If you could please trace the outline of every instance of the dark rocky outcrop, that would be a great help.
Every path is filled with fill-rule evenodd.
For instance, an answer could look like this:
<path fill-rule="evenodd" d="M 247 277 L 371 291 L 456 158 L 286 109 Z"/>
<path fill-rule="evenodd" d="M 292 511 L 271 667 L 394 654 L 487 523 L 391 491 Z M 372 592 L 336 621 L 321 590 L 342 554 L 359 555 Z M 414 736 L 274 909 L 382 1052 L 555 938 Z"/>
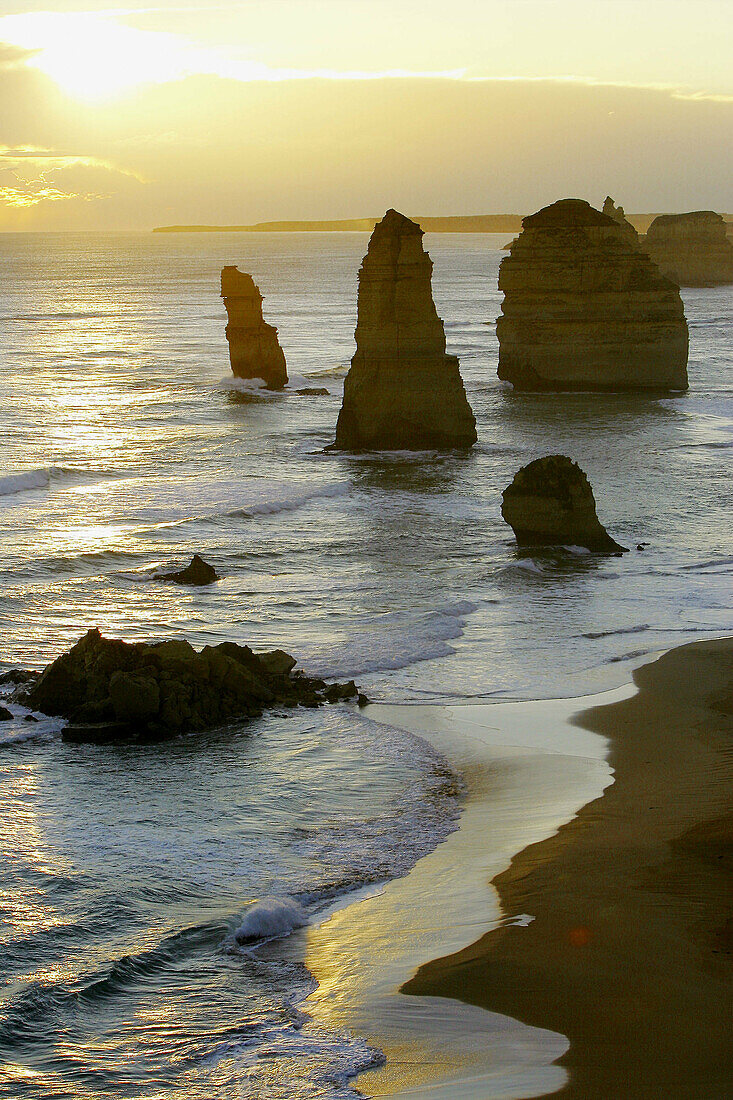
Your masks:
<path fill-rule="evenodd" d="M 635 227 L 626 219 L 623 206 L 616 206 L 612 198 L 608 195 L 603 203 L 602 213 L 611 218 L 615 221 L 623 228 L 625 236 L 629 243 L 635 248 L 639 248 L 639 237 Z"/>
<path fill-rule="evenodd" d="M 278 340 L 276 328 L 263 320 L 262 309 L 262 295 L 250 275 L 239 271 L 236 266 L 223 267 L 221 275 L 221 291 L 228 317 L 226 336 L 229 346 L 231 369 L 235 376 L 244 379 L 262 379 L 269 389 L 282 389 L 288 381 L 285 357 Z"/>
<path fill-rule="evenodd" d="M 295 394 L 303 396 L 330 396 L 330 391 L 324 387 L 305 387 L 294 390 Z"/>
<path fill-rule="evenodd" d="M 11 711 L 4 706 L 0 705 L 0 722 L 12 720 L 14 716 Z"/>
<path fill-rule="evenodd" d="M 163 740 L 185 731 L 197 730 L 257 716 L 267 707 L 300 705 L 311 707 L 344 699 L 357 700 L 358 690 L 353 683 L 331 685 L 295 670 L 296 659 L 281 650 L 256 655 L 249 647 L 227 642 L 197 651 L 185 640 L 171 640 L 156 644 L 132 643 L 105 638 L 94 628 L 44 670 L 39 679 L 20 698 L 31 709 L 67 718 L 70 722 L 63 735 L 65 740 L 98 743 Z"/>
<path fill-rule="evenodd" d="M 727 226 L 722 216 L 712 211 L 697 211 L 676 215 L 661 215 L 653 220 L 642 243 L 644 248 L 663 274 L 681 286 L 709 286 L 733 283 L 733 244 L 727 234 Z"/>
<path fill-rule="evenodd" d="M 468 448 L 476 441 L 475 420 L 464 391 L 457 357 L 446 354 L 445 332 L 433 301 L 431 285 L 432 263 L 422 244 L 423 232 L 419 225 L 391 209 L 375 228 L 359 273 L 357 347 L 344 387 L 343 405 L 338 420 L 334 448 L 348 450 L 410 450 Z"/>
<path fill-rule="evenodd" d="M 566 456 L 551 455 L 532 462 L 518 471 L 509 487 L 504 491 L 501 511 L 504 519 L 513 529 L 519 547 L 551 545 L 572 545 L 585 547 L 591 551 L 621 553 L 627 550 L 612 539 L 597 518 L 595 498 L 587 477 L 578 465 Z"/>
<path fill-rule="evenodd" d="M 184 585 L 206 586 L 220 579 L 214 568 L 196 553 L 191 562 L 185 569 L 169 573 L 161 574 L 157 579 Z"/>
<path fill-rule="evenodd" d="M 627 229 L 583 200 L 564 199 L 524 219 L 522 232 L 500 265 L 499 286 L 505 295 L 496 329 L 500 347 L 498 375 L 519 390 L 534 391 L 598 390 L 683 390 L 687 388 L 688 331 L 678 287 L 663 276 L 642 250 L 631 245 Z"/>

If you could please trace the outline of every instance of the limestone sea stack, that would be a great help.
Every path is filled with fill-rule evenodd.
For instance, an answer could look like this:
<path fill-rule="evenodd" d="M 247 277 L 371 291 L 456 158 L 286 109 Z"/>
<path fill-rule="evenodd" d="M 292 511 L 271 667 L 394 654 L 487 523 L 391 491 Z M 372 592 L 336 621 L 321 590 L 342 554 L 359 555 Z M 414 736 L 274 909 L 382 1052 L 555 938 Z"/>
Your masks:
<path fill-rule="evenodd" d="M 221 291 L 228 317 L 226 336 L 229 346 L 231 369 L 236 377 L 246 379 L 263 379 L 268 389 L 282 389 L 288 381 L 285 357 L 278 340 L 276 328 L 264 321 L 262 311 L 262 295 L 250 274 L 240 272 L 236 266 L 225 266 L 221 274 Z"/>
<path fill-rule="evenodd" d="M 624 553 L 626 549 L 614 541 L 597 518 L 595 497 L 586 475 L 574 461 L 564 455 L 550 455 L 532 462 L 518 471 L 509 487 L 504 491 L 501 510 L 503 519 L 513 528 L 518 546 L 569 545 L 580 546 L 596 552 Z"/>
<path fill-rule="evenodd" d="M 624 230 L 625 235 L 631 245 L 636 248 L 640 247 L 638 234 L 635 228 L 626 218 L 623 206 L 616 206 L 612 198 L 608 195 L 603 203 L 602 213 L 616 221 Z"/>
<path fill-rule="evenodd" d="M 435 309 L 431 288 L 432 262 L 422 245 L 423 232 L 420 226 L 391 208 L 375 227 L 359 275 L 356 351 L 345 382 L 342 408 L 338 420 L 334 448 L 346 450 L 414 450 L 468 448 L 477 440 L 475 420 L 464 390 L 457 357 L 446 354 L 444 326 Z"/>
<path fill-rule="evenodd" d="M 498 375 L 521 391 L 622 390 L 685 390 L 687 386 L 688 331 L 678 287 L 662 276 L 647 255 L 631 243 L 625 227 L 580 199 L 565 199 L 557 202 L 524 219 L 523 230 L 500 265 L 499 287 L 504 293 L 501 315 L 496 322 L 500 347 Z"/>
<path fill-rule="evenodd" d="M 674 215 L 661 215 L 653 220 L 642 245 L 663 274 L 681 286 L 709 286 L 733 283 L 733 243 L 728 236 L 726 223 L 720 214 L 707 210 Z"/>

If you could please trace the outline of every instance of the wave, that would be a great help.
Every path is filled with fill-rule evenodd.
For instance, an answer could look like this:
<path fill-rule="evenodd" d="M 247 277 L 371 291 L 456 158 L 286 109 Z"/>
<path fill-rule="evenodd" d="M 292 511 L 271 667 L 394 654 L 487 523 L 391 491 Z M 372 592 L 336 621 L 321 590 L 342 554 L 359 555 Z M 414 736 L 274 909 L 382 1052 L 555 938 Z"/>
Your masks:
<path fill-rule="evenodd" d="M 304 652 L 302 662 L 311 674 L 327 679 L 335 679 L 406 668 L 414 664 L 450 655 L 455 649 L 448 643 L 462 636 L 468 616 L 477 610 L 477 604 L 466 600 L 458 600 L 437 610 L 421 614 L 389 613 L 374 620 L 367 628 L 353 629 L 345 636 L 334 642 Z"/>
<path fill-rule="evenodd" d="M 0 497 L 13 495 L 39 489 L 50 488 L 51 482 L 70 485 L 77 485 L 117 480 L 126 476 L 118 470 L 104 471 L 71 467 L 48 466 L 23 471 L 19 471 L 0 477 Z"/>
<path fill-rule="evenodd" d="M 653 629 L 650 624 L 641 624 L 633 626 L 619 628 L 612 630 L 582 633 L 581 636 L 588 639 L 599 639 L 612 636 L 641 633 L 649 631 Z"/>
<path fill-rule="evenodd" d="M 279 898 L 275 897 L 268 897 L 255 902 L 246 913 L 242 921 L 233 934 L 234 941 L 239 945 L 283 936 L 308 924 L 308 915 L 299 903 L 290 897 Z"/>
<path fill-rule="evenodd" d="M 51 472 L 49 468 L 43 468 L 6 475 L 0 478 L 0 497 L 29 491 L 35 489 L 46 488 L 49 484 Z"/>

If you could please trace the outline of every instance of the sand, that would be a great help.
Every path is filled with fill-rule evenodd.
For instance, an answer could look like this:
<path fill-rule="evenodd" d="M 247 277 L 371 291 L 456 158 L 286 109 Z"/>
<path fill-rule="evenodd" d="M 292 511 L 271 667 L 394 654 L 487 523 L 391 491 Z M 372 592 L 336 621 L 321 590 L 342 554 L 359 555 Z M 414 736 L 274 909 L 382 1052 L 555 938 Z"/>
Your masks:
<path fill-rule="evenodd" d="M 470 947 L 422 967 L 401 992 L 458 999 L 568 1037 L 571 1045 L 560 1061 L 570 1074 L 564 1086 L 541 1095 L 597 1100 L 721 1100 L 731 1095 L 731 940 L 733 884 L 731 880 L 731 780 L 733 717 L 733 638 L 694 643 L 668 653 L 633 673 L 638 695 L 576 715 L 575 722 L 610 739 L 615 782 L 551 837 L 525 848 L 494 881 L 505 917 L 530 913 L 535 919 L 526 927 L 508 924 L 491 930 Z"/>
<path fill-rule="evenodd" d="M 569 723 L 580 707 L 627 697 L 635 691 L 627 685 L 590 698 L 460 705 L 369 705 L 361 715 L 410 732 L 431 743 L 464 779 L 465 794 L 459 828 L 414 866 L 409 874 L 339 905 L 321 920 L 277 946 L 277 952 L 292 951 L 294 961 L 304 960 L 319 984 L 303 1006 L 313 1022 L 303 1029 L 305 1037 L 322 1026 L 358 1035 L 385 1053 L 386 1065 L 359 1077 L 355 1087 L 369 1096 L 440 1100 L 517 1100 L 562 1087 L 568 1073 L 556 1063 L 569 1046 L 565 1037 L 450 998 L 406 996 L 399 991 L 424 963 L 464 949 L 504 921 L 492 881 L 521 849 L 552 835 L 612 782 L 607 738 Z"/>

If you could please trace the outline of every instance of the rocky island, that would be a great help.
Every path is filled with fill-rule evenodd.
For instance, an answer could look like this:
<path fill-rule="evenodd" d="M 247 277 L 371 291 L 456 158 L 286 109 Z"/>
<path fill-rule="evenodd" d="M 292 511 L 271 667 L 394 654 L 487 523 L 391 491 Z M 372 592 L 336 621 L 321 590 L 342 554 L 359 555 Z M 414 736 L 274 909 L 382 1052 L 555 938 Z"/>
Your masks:
<path fill-rule="evenodd" d="M 263 379 L 268 389 L 281 389 L 287 384 L 288 378 L 285 357 L 278 340 L 276 328 L 264 321 L 262 311 L 262 296 L 251 275 L 239 271 L 236 266 L 225 266 L 221 273 L 221 292 L 228 318 L 226 330 L 232 372 L 236 377 L 246 379 Z"/>
<path fill-rule="evenodd" d="M 709 210 L 678 214 L 661 215 L 652 222 L 642 243 L 644 248 L 663 274 L 681 286 L 710 286 L 733 283 L 733 242 L 728 236 L 726 223 L 721 215 Z"/>
<path fill-rule="evenodd" d="M 587 476 L 575 462 L 563 455 L 550 455 L 534 461 L 519 470 L 508 488 L 504 490 L 501 510 L 503 519 L 512 527 L 519 547 L 529 547 L 546 545 L 570 545 L 584 547 L 591 551 L 617 553 L 627 552 L 608 533 L 598 519 L 594 495 Z"/>
<path fill-rule="evenodd" d="M 266 707 L 303 705 L 308 707 L 360 697 L 354 683 L 330 684 L 295 670 L 296 659 L 281 650 L 257 654 L 247 646 L 226 642 L 197 651 L 186 641 L 177 639 L 151 644 L 104 638 L 97 629 L 92 629 L 66 653 L 47 666 L 35 682 L 24 685 L 16 695 L 19 702 L 43 713 L 70 719 L 63 736 L 66 741 L 99 743 L 160 741 L 187 732 L 259 716 Z"/>
<path fill-rule="evenodd" d="M 457 357 L 446 354 L 444 326 L 436 311 L 431 289 L 432 262 L 422 245 L 423 232 L 420 226 L 391 208 L 374 229 L 359 275 L 356 351 L 344 387 L 344 394 L 333 448 L 347 450 L 415 450 L 467 448 L 477 441 L 475 419 L 467 399 Z"/>
<path fill-rule="evenodd" d="M 524 219 L 523 230 L 500 265 L 499 286 L 505 296 L 496 328 L 500 346 L 498 376 L 523 391 L 630 390 L 684 391 L 687 387 L 688 329 L 678 287 L 662 275 L 647 255 L 633 244 L 627 227 L 581 200 L 566 198 Z"/>

